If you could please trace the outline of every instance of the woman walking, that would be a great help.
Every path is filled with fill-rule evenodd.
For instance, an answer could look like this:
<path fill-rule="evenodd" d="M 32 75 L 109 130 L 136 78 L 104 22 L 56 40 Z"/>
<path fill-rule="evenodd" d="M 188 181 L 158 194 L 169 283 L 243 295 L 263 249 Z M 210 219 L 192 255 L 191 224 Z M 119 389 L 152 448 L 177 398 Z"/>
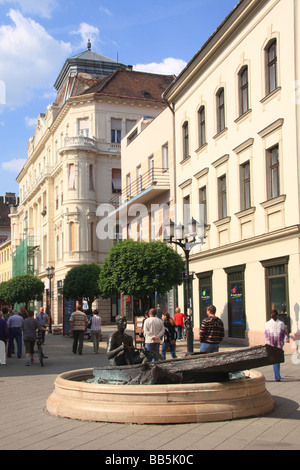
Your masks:
<path fill-rule="evenodd" d="M 271 319 L 266 323 L 265 332 L 265 342 L 270 345 L 282 349 L 285 342 L 288 341 L 288 336 L 286 330 L 285 324 L 278 319 L 278 313 L 275 309 L 271 311 Z M 281 381 L 280 370 L 280 364 L 274 364 L 273 366 L 275 381 Z"/>
<path fill-rule="evenodd" d="M 101 318 L 98 313 L 98 310 L 94 310 L 92 313 L 91 324 L 91 337 L 93 344 L 94 353 L 97 354 L 99 350 L 99 344 L 101 336 L 101 326 L 102 322 Z"/>

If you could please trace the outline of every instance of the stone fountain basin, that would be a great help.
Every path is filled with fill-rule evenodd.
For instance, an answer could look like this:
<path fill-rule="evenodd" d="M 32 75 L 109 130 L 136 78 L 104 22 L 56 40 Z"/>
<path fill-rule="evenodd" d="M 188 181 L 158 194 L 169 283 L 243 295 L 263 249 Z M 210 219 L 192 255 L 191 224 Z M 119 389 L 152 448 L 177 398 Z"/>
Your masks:
<path fill-rule="evenodd" d="M 222 421 L 266 415 L 274 409 L 274 400 L 266 388 L 264 375 L 255 370 L 245 371 L 246 378 L 224 382 L 180 384 L 150 385 L 122 385 L 86 383 L 87 379 L 93 378 L 93 369 L 82 369 L 63 373 L 56 377 L 54 390 L 47 400 L 46 409 L 50 414 L 55 416 L 88 421 L 142 424 L 167 424 Z"/>

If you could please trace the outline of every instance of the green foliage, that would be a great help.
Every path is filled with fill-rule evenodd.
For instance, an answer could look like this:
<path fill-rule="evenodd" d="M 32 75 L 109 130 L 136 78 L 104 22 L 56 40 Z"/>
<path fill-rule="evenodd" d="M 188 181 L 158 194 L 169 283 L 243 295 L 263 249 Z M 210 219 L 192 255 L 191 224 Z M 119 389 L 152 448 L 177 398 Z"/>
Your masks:
<path fill-rule="evenodd" d="M 132 240 L 124 240 L 113 245 L 101 268 L 99 280 L 99 286 L 102 297 L 107 298 L 115 295 L 121 292 L 141 298 L 156 292 L 160 294 L 166 294 L 174 285 L 182 284 L 182 273 L 185 269 L 185 265 L 181 256 L 170 247 L 164 243 L 159 241 L 147 242 L 136 242 Z"/>
<path fill-rule="evenodd" d="M 98 286 L 98 282 L 100 271 L 100 266 L 95 263 L 90 264 L 85 264 L 77 266 L 71 269 L 67 274 L 64 281 L 63 292 L 64 298 L 68 300 L 71 299 L 83 299 L 87 301 L 89 308 L 91 308 L 93 301 L 100 296 L 101 292 Z"/>
<path fill-rule="evenodd" d="M 16 276 L 9 280 L 4 283 L 1 283 L 0 292 L 1 297 L 3 297 L 3 300 L 11 304 L 19 303 L 23 303 L 27 306 L 28 303 L 33 300 L 42 300 L 44 289 L 44 283 L 38 278 L 32 275 L 28 274 L 23 274 L 25 275 Z"/>
<path fill-rule="evenodd" d="M 7 282 L 9 281 L 2 281 L 4 282 L 0 283 L 0 300 L 5 301 L 3 302 L 11 303 L 10 299 L 9 298 L 9 292 L 7 286 Z"/>

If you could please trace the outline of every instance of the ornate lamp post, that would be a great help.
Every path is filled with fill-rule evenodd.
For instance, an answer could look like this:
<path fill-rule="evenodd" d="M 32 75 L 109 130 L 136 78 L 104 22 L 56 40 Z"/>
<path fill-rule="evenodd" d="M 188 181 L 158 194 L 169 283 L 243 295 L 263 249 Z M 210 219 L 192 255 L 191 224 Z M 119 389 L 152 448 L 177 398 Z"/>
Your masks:
<path fill-rule="evenodd" d="M 203 243 L 203 237 L 200 237 L 200 241 L 196 241 L 197 239 L 197 227 L 202 226 L 198 222 L 192 219 L 188 225 L 190 229 L 188 234 L 184 234 L 184 226 L 180 224 L 177 227 L 171 219 L 168 226 L 169 228 L 169 235 L 167 234 L 165 229 L 164 236 L 164 240 L 168 243 L 172 243 L 178 246 L 183 250 L 185 255 L 186 269 L 186 289 L 187 295 L 186 310 L 185 312 L 186 316 L 185 325 L 187 337 L 187 355 L 193 353 L 193 339 L 192 316 L 191 309 L 190 286 L 189 259 L 191 250 L 195 245 Z"/>
<path fill-rule="evenodd" d="M 54 267 L 47 267 L 46 270 L 46 274 L 49 280 L 49 294 L 50 298 L 49 307 L 49 332 L 52 333 L 52 316 L 51 312 L 52 306 L 52 296 L 51 281 L 54 276 Z"/>

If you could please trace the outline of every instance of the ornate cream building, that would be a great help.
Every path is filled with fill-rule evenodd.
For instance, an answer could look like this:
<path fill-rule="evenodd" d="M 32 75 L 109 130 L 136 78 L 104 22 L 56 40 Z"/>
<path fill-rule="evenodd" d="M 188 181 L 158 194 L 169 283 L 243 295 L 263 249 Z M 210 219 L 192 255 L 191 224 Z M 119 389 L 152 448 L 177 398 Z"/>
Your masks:
<path fill-rule="evenodd" d="M 100 240 L 96 235 L 96 227 L 99 219 L 96 214 L 97 207 L 108 202 L 121 191 L 121 178 L 120 161 L 121 139 L 142 116 L 156 117 L 166 106 L 161 94 L 173 80 L 172 76 L 141 73 L 93 52 L 89 43 L 87 51 L 67 60 L 56 81 L 57 98 L 55 102 L 49 105 L 45 113 L 38 116 L 35 135 L 29 140 L 27 161 L 17 178 L 20 190 L 20 206 L 11 210 L 13 265 L 14 274 L 20 274 L 26 270 L 40 277 L 45 284 L 49 304 L 49 292 L 52 292 L 52 313 L 53 323 L 64 323 L 64 311 L 69 307 L 63 302 L 62 290 L 64 278 L 69 269 L 79 264 L 96 262 L 101 265 L 113 240 Z M 100 301 L 100 311 L 104 322 L 111 322 L 111 316 L 116 314 L 109 301 Z M 46 267 L 55 267 L 51 288 L 46 273 Z"/>
<path fill-rule="evenodd" d="M 204 209 L 202 218 L 206 226 L 205 244 L 195 246 L 191 252 L 190 271 L 194 273 L 192 300 L 194 331 L 196 339 L 207 304 L 214 303 L 225 325 L 228 341 L 243 345 L 264 343 L 264 328 L 273 307 L 277 309 L 289 332 L 290 340 L 285 349 L 292 352 L 300 340 L 299 325 L 300 251 L 299 246 L 300 224 L 300 174 L 299 170 L 300 152 L 299 130 L 300 120 L 299 80 L 300 74 L 300 5 L 298 0 L 241 0 L 219 27 L 191 60 L 183 71 L 163 94 L 170 107 L 159 116 L 128 146 L 129 133 L 122 143 L 123 194 L 131 181 L 125 176 L 135 174 L 139 185 L 139 171 L 153 155 L 159 161 L 164 143 L 172 139 L 175 148 L 171 152 L 174 163 L 168 193 L 156 193 L 157 201 L 165 202 L 168 197 L 177 208 L 174 223 L 183 223 L 182 206 L 190 204 L 190 216 L 199 221 L 199 205 Z M 149 232 L 140 222 L 138 231 L 149 238 Z M 183 289 L 179 288 L 179 306 L 184 307 Z M 135 148 L 145 149 L 138 161 Z M 144 203 L 145 197 L 142 192 L 139 201 Z M 159 220 L 154 233 L 162 226 Z"/>

